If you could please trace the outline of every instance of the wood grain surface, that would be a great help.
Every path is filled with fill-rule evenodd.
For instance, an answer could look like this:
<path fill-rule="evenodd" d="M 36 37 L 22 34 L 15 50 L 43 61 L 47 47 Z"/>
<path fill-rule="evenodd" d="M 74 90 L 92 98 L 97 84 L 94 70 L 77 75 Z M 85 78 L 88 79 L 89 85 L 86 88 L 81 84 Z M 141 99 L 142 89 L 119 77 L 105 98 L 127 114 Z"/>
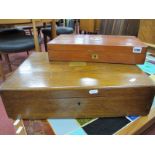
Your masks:
<path fill-rule="evenodd" d="M 102 117 L 134 115 L 146 115 L 151 107 L 154 94 L 154 85 L 150 78 L 142 72 L 139 68 L 134 65 L 124 65 L 118 64 L 98 63 L 79 63 L 71 64 L 71 62 L 49 62 L 47 53 L 40 53 L 36 52 L 31 55 L 0 87 L 0 92 L 9 117 L 15 118 L 18 117 L 29 119 L 61 118 L 62 117 L 70 118 L 91 117 Z"/>
<path fill-rule="evenodd" d="M 118 63 L 129 64 L 140 64 L 144 63 L 146 54 L 146 47 L 148 47 L 137 38 L 133 36 L 124 36 L 104 35 L 61 35 L 59 36 L 48 43 L 48 48 L 49 60 L 60 61 L 78 61 L 99 62 Z M 140 53 L 133 52 L 133 48 L 137 47 L 142 49 Z"/>

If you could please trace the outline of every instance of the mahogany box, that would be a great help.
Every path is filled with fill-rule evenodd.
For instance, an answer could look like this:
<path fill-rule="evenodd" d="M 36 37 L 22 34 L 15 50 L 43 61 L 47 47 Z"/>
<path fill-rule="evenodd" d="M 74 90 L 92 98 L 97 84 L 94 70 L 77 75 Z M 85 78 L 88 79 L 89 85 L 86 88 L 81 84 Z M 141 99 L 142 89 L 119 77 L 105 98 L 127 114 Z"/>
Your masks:
<path fill-rule="evenodd" d="M 8 115 L 11 118 L 15 118 L 20 117 L 24 119 L 36 119 L 59 118 L 80 118 L 113 117 L 132 115 L 145 115 L 149 113 L 153 100 L 155 92 L 154 91 L 155 86 L 149 77 L 145 74 L 135 65 L 112 64 L 108 63 L 75 62 L 49 62 L 47 53 L 43 52 L 34 52 L 30 56 L 0 87 L 0 93 Z"/>
<path fill-rule="evenodd" d="M 52 61 L 77 61 L 98 62 L 117 63 L 128 64 L 143 64 L 145 60 L 147 46 L 137 38 L 133 36 L 125 36 L 103 35 L 60 35 L 48 43 L 48 50 L 49 60 Z"/>

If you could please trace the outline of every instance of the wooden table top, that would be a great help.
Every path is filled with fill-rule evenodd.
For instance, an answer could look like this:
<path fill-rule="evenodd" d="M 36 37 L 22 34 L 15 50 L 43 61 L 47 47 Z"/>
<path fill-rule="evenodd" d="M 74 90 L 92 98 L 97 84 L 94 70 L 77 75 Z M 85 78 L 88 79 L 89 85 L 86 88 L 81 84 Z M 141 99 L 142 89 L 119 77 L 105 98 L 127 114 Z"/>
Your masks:
<path fill-rule="evenodd" d="M 13 24 L 19 24 L 32 23 L 32 20 L 30 19 L 0 19 L 0 25 L 4 25 Z"/>
<path fill-rule="evenodd" d="M 32 23 L 32 19 L 0 19 L 0 25 L 6 25 L 13 24 L 11 25 L 18 24 L 27 24 Z M 48 22 L 52 22 L 52 19 L 35 19 L 35 22 L 39 23 Z"/>
<path fill-rule="evenodd" d="M 106 88 L 117 87 L 146 87 L 153 86 L 153 83 L 147 75 L 140 70 L 137 66 L 133 65 L 110 64 L 104 63 L 97 63 L 75 62 L 49 62 L 48 58 L 48 54 L 44 52 L 36 52 L 31 55 L 0 87 L 1 91 L 4 90 L 19 90 L 48 89 L 68 89 L 73 90 L 71 89 L 96 88 Z"/>

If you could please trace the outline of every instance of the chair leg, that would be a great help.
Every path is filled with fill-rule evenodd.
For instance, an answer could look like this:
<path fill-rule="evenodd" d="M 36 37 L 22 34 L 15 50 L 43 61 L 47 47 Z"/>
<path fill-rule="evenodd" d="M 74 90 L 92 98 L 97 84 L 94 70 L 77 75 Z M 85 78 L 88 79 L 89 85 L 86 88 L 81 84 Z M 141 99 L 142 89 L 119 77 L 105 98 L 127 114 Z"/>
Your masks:
<path fill-rule="evenodd" d="M 7 54 L 3 54 L 6 62 L 8 66 L 10 72 L 12 72 L 12 69 L 11 64 L 9 59 L 9 55 Z"/>
<path fill-rule="evenodd" d="M 0 63 L 0 72 L 3 82 L 5 80 L 5 76 L 2 63 Z"/>
<path fill-rule="evenodd" d="M 5 80 L 5 76 L 3 68 L 3 63 L 2 65 L 3 60 L 2 58 L 2 54 L 0 53 L 1 60 L 2 62 L 0 62 L 0 74 L 2 78 L 3 82 Z"/>
<path fill-rule="evenodd" d="M 2 60 L 2 55 L 0 53 L 0 60 Z"/>
<path fill-rule="evenodd" d="M 29 51 L 25 51 L 27 52 L 27 56 L 29 56 Z"/>
<path fill-rule="evenodd" d="M 43 35 L 44 41 L 45 50 L 47 53 L 47 36 L 45 35 Z"/>

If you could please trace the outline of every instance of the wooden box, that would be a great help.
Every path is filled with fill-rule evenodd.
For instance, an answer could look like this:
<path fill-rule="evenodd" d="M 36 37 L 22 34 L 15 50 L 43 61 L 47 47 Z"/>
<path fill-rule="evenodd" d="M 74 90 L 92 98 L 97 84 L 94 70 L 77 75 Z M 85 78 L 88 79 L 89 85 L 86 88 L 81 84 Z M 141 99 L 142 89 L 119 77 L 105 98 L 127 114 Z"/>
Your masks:
<path fill-rule="evenodd" d="M 154 85 L 150 78 L 134 65 L 111 64 L 105 63 L 68 62 L 49 62 L 47 53 L 44 52 L 40 53 L 35 52 L 31 56 L 1 85 L 0 90 L 2 99 L 9 117 L 14 118 L 20 117 L 26 119 L 35 119 L 58 118 L 75 118 L 106 117 L 110 117 L 132 115 L 145 115 L 149 112 L 154 96 Z"/>
<path fill-rule="evenodd" d="M 52 61 L 77 61 L 98 62 L 117 63 L 130 64 L 143 64 L 145 60 L 146 54 L 146 48 L 148 47 L 137 38 L 133 36 L 122 36 L 102 35 L 61 35 L 59 36 L 48 43 L 48 50 L 49 60 Z"/>

